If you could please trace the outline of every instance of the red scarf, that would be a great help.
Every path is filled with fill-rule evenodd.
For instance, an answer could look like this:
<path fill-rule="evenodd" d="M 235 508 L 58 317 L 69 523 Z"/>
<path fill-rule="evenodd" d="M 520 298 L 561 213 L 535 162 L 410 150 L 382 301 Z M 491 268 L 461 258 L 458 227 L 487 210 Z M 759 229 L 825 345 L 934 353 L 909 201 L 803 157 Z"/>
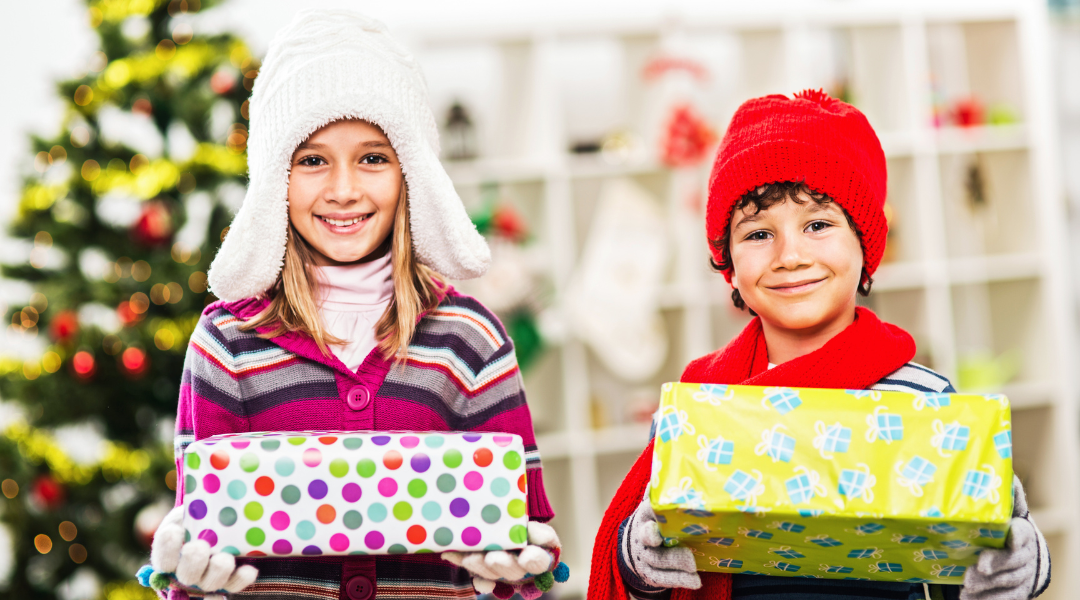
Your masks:
<path fill-rule="evenodd" d="M 723 349 L 693 361 L 686 368 L 681 378 L 683 382 L 842 389 L 867 389 L 911 360 L 915 352 L 915 342 L 904 329 L 881 321 L 871 310 L 858 307 L 853 324 L 830 340 L 820 349 L 769 369 L 766 344 L 760 319 L 756 318 Z M 643 498 L 650 478 L 653 445 L 651 441 L 625 478 L 605 514 L 594 545 L 587 600 L 624 600 L 627 595 L 617 568 L 618 532 L 621 522 L 633 513 Z M 673 589 L 672 600 L 728 600 L 731 596 L 731 577 L 724 573 L 701 572 L 702 586 L 701 590 Z"/>

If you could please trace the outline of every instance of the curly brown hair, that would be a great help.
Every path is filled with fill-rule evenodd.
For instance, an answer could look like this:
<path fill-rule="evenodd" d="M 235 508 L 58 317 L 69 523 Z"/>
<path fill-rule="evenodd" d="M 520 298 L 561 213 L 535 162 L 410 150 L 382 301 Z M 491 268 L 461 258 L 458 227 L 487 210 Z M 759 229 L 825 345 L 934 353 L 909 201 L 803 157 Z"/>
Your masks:
<path fill-rule="evenodd" d="M 723 273 L 733 268 L 730 252 L 731 230 L 731 216 L 737 210 L 742 210 L 753 204 L 755 214 L 789 200 L 799 204 L 806 203 L 799 195 L 806 195 L 819 205 L 834 202 L 828 195 L 813 191 L 803 182 L 784 181 L 763 185 L 744 194 L 734 205 L 728 217 L 728 224 L 720 237 L 708 241 L 720 257 L 720 262 L 710 258 L 711 267 L 716 271 Z M 873 282 L 864 265 L 857 291 L 861 296 L 869 296 Z M 849 213 L 840 207 L 850 226 L 863 246 L 863 235 Z M 733 289 L 731 297 L 736 308 L 741 309 L 748 308 L 738 289 Z M 753 309 L 748 309 L 751 314 L 757 316 Z"/>

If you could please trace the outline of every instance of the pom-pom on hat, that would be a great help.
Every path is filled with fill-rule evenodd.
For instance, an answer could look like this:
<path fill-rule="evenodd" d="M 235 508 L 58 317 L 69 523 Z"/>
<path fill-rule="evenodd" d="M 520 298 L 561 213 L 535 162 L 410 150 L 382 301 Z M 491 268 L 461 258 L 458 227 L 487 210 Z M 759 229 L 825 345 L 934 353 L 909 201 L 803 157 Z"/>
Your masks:
<path fill-rule="evenodd" d="M 305 10 L 273 38 L 251 94 L 248 148 L 249 183 L 246 196 L 207 274 L 212 293 L 224 300 L 236 300 L 265 293 L 276 281 L 283 263 L 288 225 L 287 193 L 291 158 L 297 146 L 325 124 L 347 118 L 364 120 L 381 127 L 397 153 L 408 189 L 411 237 L 418 260 L 453 280 L 482 276 L 490 262 L 490 249 L 477 231 L 439 160 L 438 128 L 427 100 L 426 84 L 418 64 L 380 22 L 349 10 Z"/>
<path fill-rule="evenodd" d="M 820 90 L 805 90 L 790 98 L 783 95 L 771 95 L 746 101 L 737 109 L 723 138 L 710 177 L 706 222 L 707 237 L 711 241 L 719 240 L 728 228 L 734 206 L 747 192 L 766 184 L 789 181 L 802 182 L 815 192 L 826 195 L 841 205 L 853 219 L 862 235 L 864 269 L 872 276 L 881 261 L 886 241 L 887 226 L 883 208 L 886 199 L 887 171 L 885 158 L 879 139 L 863 114 L 851 105 L 832 98 Z M 714 261 L 721 263 L 723 249 L 711 245 Z M 732 274 L 730 267 L 723 274 L 730 283 Z"/>

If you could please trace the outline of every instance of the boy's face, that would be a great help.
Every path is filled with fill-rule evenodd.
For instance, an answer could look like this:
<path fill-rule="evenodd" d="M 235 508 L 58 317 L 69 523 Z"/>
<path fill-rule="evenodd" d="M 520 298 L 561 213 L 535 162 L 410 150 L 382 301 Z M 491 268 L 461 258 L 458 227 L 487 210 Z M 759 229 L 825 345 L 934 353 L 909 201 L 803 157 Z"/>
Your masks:
<path fill-rule="evenodd" d="M 834 202 L 819 204 L 807 195 L 801 194 L 802 204 L 786 200 L 754 215 L 754 205 L 733 212 L 731 224 L 731 258 L 733 266 L 732 283 L 748 306 L 756 312 L 767 326 L 789 331 L 812 333 L 854 314 L 856 293 L 862 272 L 863 258 L 860 242 L 840 206 Z"/>
<path fill-rule="evenodd" d="M 292 158 L 288 192 L 289 218 L 296 230 L 315 252 L 314 260 L 318 266 L 340 265 L 359 261 L 373 252 L 386 240 L 392 228 L 403 182 L 401 167 L 395 152 L 380 128 L 364 121 L 344 120 L 331 123 L 318 130 L 296 149 Z"/>

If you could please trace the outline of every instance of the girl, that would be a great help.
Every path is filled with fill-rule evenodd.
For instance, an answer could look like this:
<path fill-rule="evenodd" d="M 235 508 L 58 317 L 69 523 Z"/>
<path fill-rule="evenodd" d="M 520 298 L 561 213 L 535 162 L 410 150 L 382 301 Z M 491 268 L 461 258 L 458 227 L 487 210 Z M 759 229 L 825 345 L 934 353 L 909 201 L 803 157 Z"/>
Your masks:
<path fill-rule="evenodd" d="M 544 522 L 554 517 L 544 491 L 534 434 L 511 341 L 496 317 L 475 300 L 457 293 L 444 279 L 480 277 L 489 262 L 489 249 L 473 226 L 438 159 L 437 131 L 418 66 L 379 22 L 348 11 L 304 11 L 273 40 L 250 99 L 249 190 L 208 273 L 212 291 L 222 300 L 207 307 L 190 341 L 183 376 L 176 431 L 177 471 L 182 482 L 182 451 L 191 441 L 227 432 L 323 430 L 501 431 L 522 435 L 526 449 L 530 546 L 519 553 L 495 552 L 450 555 L 454 565 L 435 555 L 407 555 L 238 559 L 199 540 L 183 544 L 182 488 L 177 491 L 177 505 L 155 535 L 149 571 L 140 574 L 171 599 L 232 593 L 239 597 L 277 598 L 472 597 L 474 586 L 488 593 L 503 579 L 497 593 L 517 590 L 528 596 L 540 595 L 529 574 L 543 574 L 557 564 L 558 539 Z"/>
<path fill-rule="evenodd" d="M 955 392 L 946 378 L 910 361 L 916 348 L 908 332 L 879 320 L 870 310 L 856 306 L 856 294 L 867 296 L 883 252 L 887 230 L 883 210 L 886 188 L 886 161 L 876 134 L 857 108 L 809 90 L 792 99 L 778 95 L 749 100 L 737 110 L 723 140 L 711 176 L 706 222 L 714 265 L 733 287 L 733 303 L 757 316 L 726 348 L 689 363 L 681 379 L 686 382 L 773 386 L 937 392 Z M 963 587 L 904 583 L 790 578 L 696 572 L 693 554 L 685 547 L 664 548 L 646 493 L 652 454 L 651 442 L 623 483 L 606 514 L 595 545 L 589 591 L 590 599 L 693 597 L 785 600 L 791 598 L 834 600 L 952 598 L 1025 600 L 1041 593 L 1049 583 L 1050 563 L 1045 541 L 1029 515 L 1020 481 L 1014 478 L 1014 512 L 1009 539 L 1002 550 L 983 550 L 975 567 L 967 569 Z"/>

